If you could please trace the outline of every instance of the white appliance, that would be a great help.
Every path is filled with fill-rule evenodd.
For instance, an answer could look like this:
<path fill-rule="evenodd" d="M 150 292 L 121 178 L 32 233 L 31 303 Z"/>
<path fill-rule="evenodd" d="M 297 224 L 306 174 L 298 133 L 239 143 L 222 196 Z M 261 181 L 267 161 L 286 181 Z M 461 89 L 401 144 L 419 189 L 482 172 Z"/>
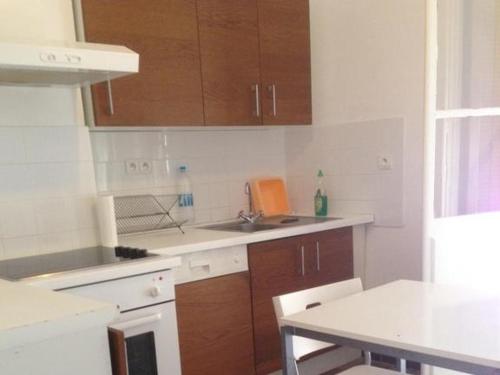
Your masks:
<path fill-rule="evenodd" d="M 173 268 L 180 266 L 180 258 L 170 258 L 148 253 L 146 250 L 119 246 L 115 248 L 103 247 L 96 247 L 0 261 L 0 277 L 106 302 L 116 304 L 120 313 L 119 318 L 108 326 L 111 358 L 114 375 L 181 375 L 176 313 Z"/>
<path fill-rule="evenodd" d="M 98 300 L 116 303 L 120 310 L 120 318 L 109 326 L 110 347 L 113 370 L 113 374 L 142 375 L 150 374 L 161 375 L 181 375 L 175 303 L 175 296 L 172 270 L 165 270 L 132 277 L 95 284 L 71 288 L 63 290 L 69 293 Z"/>
<path fill-rule="evenodd" d="M 139 55 L 126 47 L 121 46 L 75 42 L 54 42 L 44 45 L 37 43 L 0 41 L 0 84 L 7 85 L 52 86 L 84 86 L 95 83 L 102 82 L 138 72 L 139 66 Z"/>

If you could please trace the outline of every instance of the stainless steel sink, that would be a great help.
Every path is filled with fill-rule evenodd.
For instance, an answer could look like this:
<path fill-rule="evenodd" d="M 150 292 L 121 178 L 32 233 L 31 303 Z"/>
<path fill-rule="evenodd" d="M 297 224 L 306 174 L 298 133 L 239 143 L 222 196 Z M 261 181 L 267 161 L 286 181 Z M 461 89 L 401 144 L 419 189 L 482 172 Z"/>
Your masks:
<path fill-rule="evenodd" d="M 279 228 L 278 225 L 258 223 L 249 223 L 241 221 L 236 221 L 238 222 L 233 222 L 211 225 L 203 227 L 201 228 L 206 229 L 225 231 L 233 231 L 251 233 L 259 231 L 274 229 Z"/>
<path fill-rule="evenodd" d="M 276 217 L 265 218 L 258 222 L 262 223 L 274 225 L 278 225 L 280 227 L 291 227 L 321 223 L 329 221 L 341 219 L 340 218 L 324 217 L 304 216 L 274 216 Z"/>
<path fill-rule="evenodd" d="M 202 227 L 204 229 L 224 231 L 232 231 L 250 233 L 260 231 L 307 225 L 320 223 L 340 219 L 338 218 L 332 218 L 297 216 L 275 216 L 277 217 L 264 218 L 255 223 L 250 223 L 239 221 L 211 225 Z"/>

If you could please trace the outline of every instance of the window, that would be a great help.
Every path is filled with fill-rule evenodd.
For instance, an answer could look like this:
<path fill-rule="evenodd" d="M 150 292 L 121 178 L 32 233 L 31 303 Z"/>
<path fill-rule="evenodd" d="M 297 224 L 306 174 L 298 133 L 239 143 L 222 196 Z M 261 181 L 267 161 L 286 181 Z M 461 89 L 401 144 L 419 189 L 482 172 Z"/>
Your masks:
<path fill-rule="evenodd" d="M 481 288 L 500 288 L 500 275 L 496 269 L 500 258 L 500 0 L 427 0 L 427 100 L 425 212 L 424 233 L 424 279 L 437 282 L 458 284 Z"/>

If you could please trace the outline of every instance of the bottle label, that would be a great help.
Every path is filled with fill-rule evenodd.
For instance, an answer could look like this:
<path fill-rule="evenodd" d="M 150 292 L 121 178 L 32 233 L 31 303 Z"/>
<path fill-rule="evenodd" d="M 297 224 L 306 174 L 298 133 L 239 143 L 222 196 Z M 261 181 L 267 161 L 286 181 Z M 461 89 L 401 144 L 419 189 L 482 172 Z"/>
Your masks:
<path fill-rule="evenodd" d="M 192 207 L 194 204 L 193 198 L 193 194 L 191 193 L 186 193 L 184 194 L 179 194 L 179 206 L 182 207 Z"/>
<path fill-rule="evenodd" d="M 327 216 L 328 209 L 328 205 L 327 196 L 325 195 L 316 195 L 314 200 L 315 206 L 315 215 L 318 216 Z"/>

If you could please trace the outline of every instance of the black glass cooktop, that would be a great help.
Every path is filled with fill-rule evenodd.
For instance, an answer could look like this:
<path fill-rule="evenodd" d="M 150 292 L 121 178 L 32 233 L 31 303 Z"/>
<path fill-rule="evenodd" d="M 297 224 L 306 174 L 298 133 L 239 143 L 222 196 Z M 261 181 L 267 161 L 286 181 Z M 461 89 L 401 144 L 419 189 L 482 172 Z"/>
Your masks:
<path fill-rule="evenodd" d="M 108 265 L 124 262 L 130 262 L 140 258 L 154 256 L 145 250 L 139 249 L 122 247 L 112 248 L 99 246 L 88 248 L 78 249 L 48 254 L 5 260 L 0 262 L 0 278 L 12 280 L 17 280 L 37 276 L 64 272 Z"/>

